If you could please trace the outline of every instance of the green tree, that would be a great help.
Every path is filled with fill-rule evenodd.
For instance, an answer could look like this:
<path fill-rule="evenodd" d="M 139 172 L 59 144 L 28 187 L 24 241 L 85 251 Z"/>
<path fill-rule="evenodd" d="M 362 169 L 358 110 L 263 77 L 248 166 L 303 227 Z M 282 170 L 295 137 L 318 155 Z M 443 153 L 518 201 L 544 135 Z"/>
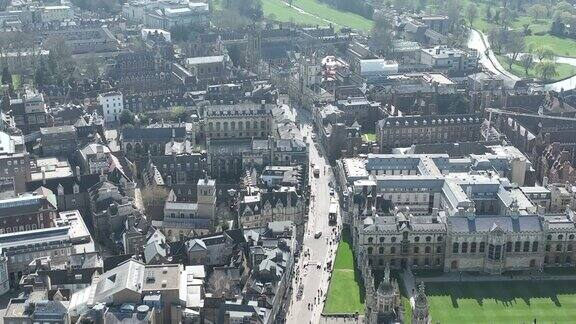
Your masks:
<path fill-rule="evenodd" d="M 468 6 L 466 10 L 466 16 L 469 22 L 471 28 L 473 25 L 473 23 L 476 18 L 477 18 L 478 14 L 478 10 L 475 4 L 471 2 Z"/>
<path fill-rule="evenodd" d="M 9 85 L 12 86 L 13 79 L 12 81 L 12 76 L 7 66 L 5 66 L 2 71 L 2 74 L 1 83 L 5 85 Z"/>
<path fill-rule="evenodd" d="M 553 59 L 554 55 L 554 53 L 550 48 L 544 47 L 538 47 L 535 52 L 537 57 L 539 61 L 542 61 L 546 59 L 549 60 Z"/>
<path fill-rule="evenodd" d="M 533 54 L 531 53 L 527 53 L 523 55 L 522 55 L 520 59 L 520 65 L 524 68 L 525 72 L 525 75 L 528 75 L 528 71 L 534 66 L 534 61 Z"/>
<path fill-rule="evenodd" d="M 545 5 L 541 4 L 535 4 L 530 7 L 527 10 L 528 15 L 535 21 L 537 21 L 541 19 L 544 19 L 548 17 L 548 9 Z"/>
<path fill-rule="evenodd" d="M 541 61 L 537 64 L 535 68 L 536 72 L 540 79 L 544 81 L 548 81 L 557 76 L 558 76 L 558 74 L 555 63 L 551 61 L 545 60 L 546 61 Z"/>
<path fill-rule="evenodd" d="M 186 112 L 185 108 L 180 106 L 176 107 L 174 107 L 170 112 L 170 120 L 177 122 L 186 122 L 188 119 L 188 112 Z"/>
<path fill-rule="evenodd" d="M 134 114 L 129 110 L 124 108 L 120 116 L 120 121 L 121 125 L 134 124 L 135 118 Z"/>

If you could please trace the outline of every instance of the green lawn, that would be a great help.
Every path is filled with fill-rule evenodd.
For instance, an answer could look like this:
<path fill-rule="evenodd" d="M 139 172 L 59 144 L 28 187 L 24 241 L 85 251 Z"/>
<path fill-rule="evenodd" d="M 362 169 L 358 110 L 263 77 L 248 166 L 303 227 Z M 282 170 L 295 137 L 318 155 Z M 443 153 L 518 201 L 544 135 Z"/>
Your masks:
<path fill-rule="evenodd" d="M 561 56 L 565 56 L 576 57 L 576 40 L 566 38 L 562 38 L 550 35 L 546 35 L 542 36 L 530 35 L 525 37 L 527 47 L 537 48 L 543 46 L 551 49 L 556 55 Z"/>
<path fill-rule="evenodd" d="M 338 247 L 333 267 L 332 274 L 326 302 L 323 312 L 326 314 L 351 313 L 364 313 L 364 290 L 361 278 L 359 273 L 356 269 L 352 249 L 349 231 L 345 229 L 342 234 L 342 239 Z"/>
<path fill-rule="evenodd" d="M 497 55 L 497 57 L 502 66 L 510 72 L 519 77 L 531 77 L 538 78 L 538 77 L 534 68 L 528 70 L 528 75 L 525 74 L 525 69 L 521 65 L 516 62 L 512 64 L 512 69 L 509 69 L 509 62 L 510 58 L 501 55 Z M 556 63 L 558 75 L 557 77 L 550 81 L 558 80 L 566 78 L 572 76 L 576 74 L 576 67 L 569 64 L 563 63 Z"/>
<path fill-rule="evenodd" d="M 283 22 L 290 22 L 302 25 L 320 25 L 322 26 L 329 24 L 325 22 L 312 16 L 303 14 L 292 8 L 288 6 L 280 0 L 262 0 L 264 16 L 270 19 L 277 20 Z"/>
<path fill-rule="evenodd" d="M 373 133 L 366 133 L 362 135 L 362 140 L 365 142 L 375 142 L 376 140 L 376 135 Z"/>
<path fill-rule="evenodd" d="M 334 22 L 335 27 L 349 27 L 365 31 L 369 31 L 372 25 L 372 21 L 361 16 L 352 13 L 340 11 L 316 0 L 294 0 L 293 5 L 313 15 L 313 16 L 299 12 L 295 9 L 288 6 L 281 0 L 262 0 L 264 15 L 265 17 L 284 22 L 292 22 L 305 25 L 328 25 L 329 23 L 323 19 Z"/>
<path fill-rule="evenodd" d="M 432 323 L 531 323 L 535 319 L 540 323 L 574 323 L 576 316 L 576 281 L 553 282 L 549 281 L 544 283 L 524 282 L 491 282 L 469 283 L 430 283 L 426 285 Z"/>

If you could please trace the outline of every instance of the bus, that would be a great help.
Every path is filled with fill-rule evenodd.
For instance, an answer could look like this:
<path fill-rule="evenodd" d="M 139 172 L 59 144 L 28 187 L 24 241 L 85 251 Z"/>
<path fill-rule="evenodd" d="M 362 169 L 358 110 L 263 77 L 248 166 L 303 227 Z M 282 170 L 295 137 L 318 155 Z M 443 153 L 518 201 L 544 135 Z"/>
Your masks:
<path fill-rule="evenodd" d="M 329 215 L 328 213 L 329 219 L 329 225 L 331 226 L 335 226 L 337 222 L 337 215 L 339 207 L 337 202 L 333 201 L 331 201 L 329 209 Z"/>

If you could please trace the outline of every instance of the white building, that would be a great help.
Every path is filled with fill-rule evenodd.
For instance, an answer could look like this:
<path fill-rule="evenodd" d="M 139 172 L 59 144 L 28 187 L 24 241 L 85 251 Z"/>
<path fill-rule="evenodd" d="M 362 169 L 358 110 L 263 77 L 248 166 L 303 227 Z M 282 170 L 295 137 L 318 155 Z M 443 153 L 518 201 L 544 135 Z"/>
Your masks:
<path fill-rule="evenodd" d="M 124 108 L 123 101 L 123 96 L 121 92 L 116 91 L 112 91 L 98 95 L 98 101 L 102 108 L 105 122 L 118 122 L 121 114 Z"/>
<path fill-rule="evenodd" d="M 56 6 L 46 6 L 42 8 L 41 13 L 43 22 L 62 21 L 74 18 L 74 15 L 71 7 L 66 5 L 60 5 Z"/>

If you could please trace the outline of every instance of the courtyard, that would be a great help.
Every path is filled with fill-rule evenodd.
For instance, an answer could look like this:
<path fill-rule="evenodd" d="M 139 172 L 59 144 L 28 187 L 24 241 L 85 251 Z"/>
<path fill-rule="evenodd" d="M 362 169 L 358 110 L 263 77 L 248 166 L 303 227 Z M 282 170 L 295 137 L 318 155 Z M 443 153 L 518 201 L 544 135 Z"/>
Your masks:
<path fill-rule="evenodd" d="M 430 313 L 433 323 L 531 323 L 535 320 L 539 323 L 573 323 L 576 316 L 576 281 L 552 281 L 540 282 L 515 281 L 511 282 L 477 282 L 455 283 L 426 283 L 426 291 L 430 308 Z"/>
<path fill-rule="evenodd" d="M 325 314 L 364 313 L 364 289 L 359 271 L 356 268 L 355 260 L 353 256 L 350 233 L 346 228 L 342 233 L 342 239 L 339 244 L 337 250 L 332 272 L 332 276 L 323 313 Z"/>

